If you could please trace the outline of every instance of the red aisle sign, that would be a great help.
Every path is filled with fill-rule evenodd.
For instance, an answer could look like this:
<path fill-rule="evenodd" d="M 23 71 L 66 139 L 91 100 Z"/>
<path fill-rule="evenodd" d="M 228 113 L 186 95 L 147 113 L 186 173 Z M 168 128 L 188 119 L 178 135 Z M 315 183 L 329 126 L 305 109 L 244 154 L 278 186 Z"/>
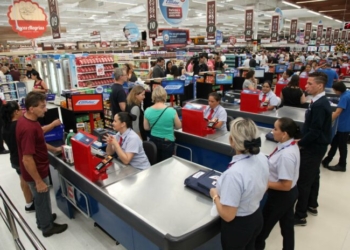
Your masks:
<path fill-rule="evenodd" d="M 39 6 L 38 3 L 33 2 L 30 0 L 20 0 L 15 2 L 9 6 L 7 15 L 8 19 L 13 31 L 17 33 L 21 36 L 31 39 L 41 37 L 45 32 L 48 24 L 46 15 L 44 9 Z"/>
<path fill-rule="evenodd" d="M 245 41 L 251 41 L 253 38 L 253 28 L 254 22 L 253 24 L 254 14 L 254 10 L 252 9 L 246 9 L 245 12 Z"/>
<path fill-rule="evenodd" d="M 207 29 L 206 27 L 207 34 L 207 38 L 208 40 L 212 40 L 215 39 L 216 33 L 216 1 L 208 1 L 207 4 Z"/>

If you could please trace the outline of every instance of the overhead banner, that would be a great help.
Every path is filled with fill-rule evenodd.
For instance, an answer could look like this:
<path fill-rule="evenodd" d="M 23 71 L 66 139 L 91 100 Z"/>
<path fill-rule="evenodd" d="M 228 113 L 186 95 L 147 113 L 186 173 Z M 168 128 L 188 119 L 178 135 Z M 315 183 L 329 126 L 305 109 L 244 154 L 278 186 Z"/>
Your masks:
<path fill-rule="evenodd" d="M 326 36 L 325 44 L 329 46 L 330 44 L 331 46 L 331 39 L 332 31 L 332 27 L 327 27 Z"/>
<path fill-rule="evenodd" d="M 298 20 L 296 19 L 292 19 L 290 23 L 290 34 L 289 41 L 290 43 L 294 43 L 296 42 L 297 28 Z"/>
<path fill-rule="evenodd" d="M 148 19 L 148 25 L 147 23 L 148 28 L 149 38 L 157 38 L 157 31 L 158 27 L 157 16 L 157 1 L 155 0 L 147 0 Z"/>
<path fill-rule="evenodd" d="M 316 46 L 319 46 L 321 43 L 323 32 L 323 26 L 324 25 L 320 24 L 317 26 L 316 39 Z"/>
<path fill-rule="evenodd" d="M 334 31 L 333 40 L 333 44 L 337 44 L 339 39 L 339 32 L 340 30 L 339 29 L 335 29 Z"/>
<path fill-rule="evenodd" d="M 188 30 L 173 29 L 169 29 L 167 30 L 163 30 L 162 32 L 164 47 L 168 48 L 169 47 L 177 48 L 178 47 L 185 47 L 189 38 L 189 35 Z"/>
<path fill-rule="evenodd" d="M 278 15 L 274 15 L 273 17 L 272 15 L 271 24 L 271 42 L 277 42 L 278 40 L 279 21 L 279 17 L 281 16 Z"/>
<path fill-rule="evenodd" d="M 305 44 L 308 44 L 310 41 L 311 36 L 312 22 L 306 22 L 305 27 L 305 29 L 304 34 L 305 32 L 304 40 Z"/>
<path fill-rule="evenodd" d="M 30 0 L 26 0 L 22 1 L 14 1 L 13 4 L 9 6 L 7 14 L 8 18 L 8 21 L 12 28 L 12 30 L 20 35 L 29 39 L 32 39 L 40 37 L 45 33 L 48 23 L 46 14 L 44 9 L 39 6 L 39 4 Z"/>
<path fill-rule="evenodd" d="M 189 1 L 191 0 L 158 0 L 159 8 L 162 15 L 164 19 L 170 26 L 177 27 L 184 21 L 185 21 L 188 15 L 189 7 Z"/>
<path fill-rule="evenodd" d="M 136 42 L 140 40 L 140 33 L 138 28 L 136 24 L 134 23 L 127 23 L 123 29 L 124 35 L 127 40 L 131 42 Z"/>
<path fill-rule="evenodd" d="M 216 1 L 208 1 L 207 4 L 207 29 L 206 27 L 207 35 L 207 39 L 210 40 L 211 40 L 215 39 L 216 25 Z"/>
<path fill-rule="evenodd" d="M 342 31 L 341 39 L 341 43 L 344 43 L 346 39 L 346 37 L 347 31 L 345 30 Z"/>
<path fill-rule="evenodd" d="M 60 22 L 58 9 L 58 5 L 57 0 L 48 0 L 49 11 L 50 19 L 51 32 L 52 32 L 53 39 L 57 39 L 61 38 L 60 29 Z"/>
<path fill-rule="evenodd" d="M 223 40 L 223 32 L 218 30 L 216 32 L 216 39 L 215 37 L 216 43 L 214 43 L 218 46 L 220 46 L 222 44 Z"/>
<path fill-rule="evenodd" d="M 245 12 L 245 41 L 252 41 L 253 37 L 253 28 L 254 10 L 252 9 L 246 9 Z"/>

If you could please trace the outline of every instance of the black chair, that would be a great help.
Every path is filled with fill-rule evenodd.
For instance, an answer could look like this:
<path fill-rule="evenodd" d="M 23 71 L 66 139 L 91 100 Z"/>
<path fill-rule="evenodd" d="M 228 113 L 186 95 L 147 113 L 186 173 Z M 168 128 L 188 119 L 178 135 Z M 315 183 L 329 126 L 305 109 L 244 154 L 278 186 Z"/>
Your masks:
<path fill-rule="evenodd" d="M 235 119 L 231 116 L 227 116 L 227 120 L 226 124 L 227 128 L 227 131 L 230 131 L 230 123 Z"/>
<path fill-rule="evenodd" d="M 153 142 L 149 141 L 143 141 L 143 146 L 145 153 L 146 154 L 149 161 L 151 165 L 155 165 L 153 164 L 157 163 L 157 150 L 156 146 Z"/>

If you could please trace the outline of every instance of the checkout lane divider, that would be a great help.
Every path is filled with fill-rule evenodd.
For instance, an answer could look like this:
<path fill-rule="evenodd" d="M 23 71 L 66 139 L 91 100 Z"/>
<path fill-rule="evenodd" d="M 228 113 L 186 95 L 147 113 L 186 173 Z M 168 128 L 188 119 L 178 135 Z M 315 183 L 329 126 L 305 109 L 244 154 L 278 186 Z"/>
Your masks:
<path fill-rule="evenodd" d="M 190 161 L 193 162 L 192 153 L 192 149 L 189 147 L 188 147 L 178 144 L 175 143 L 175 154 L 177 157 L 177 148 L 180 147 L 186 149 L 190 151 Z"/>

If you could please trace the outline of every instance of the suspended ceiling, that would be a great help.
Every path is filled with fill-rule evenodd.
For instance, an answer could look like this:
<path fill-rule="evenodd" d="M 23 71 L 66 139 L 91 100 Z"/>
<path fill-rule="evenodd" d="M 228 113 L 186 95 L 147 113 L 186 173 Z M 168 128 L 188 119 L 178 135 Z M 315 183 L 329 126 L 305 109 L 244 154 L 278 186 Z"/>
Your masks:
<path fill-rule="evenodd" d="M 60 13 L 61 27 L 66 27 L 66 32 L 62 34 L 62 38 L 53 40 L 50 34 L 37 39 L 37 42 L 51 42 L 88 41 L 91 39 L 90 34 L 93 31 L 100 31 L 102 41 L 120 40 L 124 40 L 122 30 L 126 23 L 133 22 L 137 24 L 140 30 L 146 30 L 147 20 L 146 0 L 59 0 L 59 9 Z M 284 18 L 283 32 L 288 35 L 289 29 L 289 21 L 293 18 L 298 18 L 299 22 L 299 28 L 304 28 L 306 21 L 312 21 L 315 28 L 320 21 L 327 27 L 341 28 L 344 15 L 350 21 L 350 15 L 349 6 L 344 7 L 346 0 L 329 0 L 313 3 L 306 3 L 300 4 L 301 9 L 289 5 L 279 0 L 217 0 L 217 29 L 222 30 L 225 35 L 241 36 L 243 34 L 244 22 L 244 9 L 254 6 L 255 12 L 255 21 L 259 35 L 267 35 L 270 31 L 271 14 L 272 16 L 276 7 L 281 8 Z M 190 29 L 191 36 L 206 36 L 206 0 L 188 0 L 190 3 L 190 11 L 187 19 L 180 27 Z M 13 2 L 10 0 L 0 0 L 0 26 L 9 26 L 7 23 L 7 11 L 8 7 Z M 14 33 L 10 37 L 9 33 L 1 33 L 0 40 L 4 41 L 25 40 Z M 343 14 L 339 11 L 335 12 L 328 12 L 312 13 L 307 10 L 323 11 L 333 9 L 344 8 L 348 9 Z M 158 20 L 160 28 L 171 27 L 165 23 L 159 11 L 158 12 Z M 48 0 L 37 0 L 40 6 L 44 8 L 48 15 Z M 302 0 L 289 0 L 288 2 L 296 4 Z"/>

